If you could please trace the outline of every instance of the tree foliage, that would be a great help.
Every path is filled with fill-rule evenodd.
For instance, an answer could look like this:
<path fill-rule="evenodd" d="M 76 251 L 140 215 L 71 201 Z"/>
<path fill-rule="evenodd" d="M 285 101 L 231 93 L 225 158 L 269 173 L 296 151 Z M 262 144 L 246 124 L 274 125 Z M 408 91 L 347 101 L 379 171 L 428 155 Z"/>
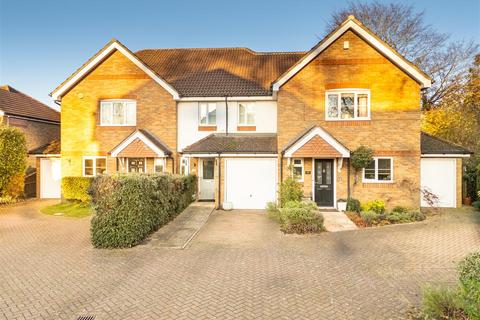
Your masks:
<path fill-rule="evenodd" d="M 0 197 L 9 196 L 15 198 L 22 194 L 24 182 L 24 174 L 27 162 L 27 150 L 25 137 L 24 133 L 17 129 L 3 125 L 0 125 Z"/>
<path fill-rule="evenodd" d="M 327 32 L 330 32 L 352 14 L 382 39 L 425 72 L 432 77 L 432 87 L 424 92 L 423 101 L 424 110 L 439 107 L 443 99 L 456 94 L 463 86 L 468 69 L 475 55 L 478 51 L 478 46 L 472 41 L 450 41 L 448 35 L 437 32 L 432 26 L 425 24 L 423 11 L 416 11 L 412 5 L 407 5 L 394 2 L 390 3 L 385 3 L 377 1 L 369 2 L 356 1 L 348 3 L 346 7 L 333 13 L 327 25 Z"/>

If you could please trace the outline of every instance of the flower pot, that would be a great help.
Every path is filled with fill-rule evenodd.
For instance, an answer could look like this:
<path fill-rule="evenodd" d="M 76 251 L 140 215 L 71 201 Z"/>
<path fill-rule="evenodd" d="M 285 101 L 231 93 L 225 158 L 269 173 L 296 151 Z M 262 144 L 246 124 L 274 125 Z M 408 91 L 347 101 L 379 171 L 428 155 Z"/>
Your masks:
<path fill-rule="evenodd" d="M 342 201 L 338 201 L 337 204 L 337 209 L 340 211 L 344 212 L 346 211 L 347 203 L 348 202 Z"/>
<path fill-rule="evenodd" d="M 463 204 L 467 206 L 470 206 L 472 203 L 472 198 L 470 197 L 464 197 L 463 200 Z"/>

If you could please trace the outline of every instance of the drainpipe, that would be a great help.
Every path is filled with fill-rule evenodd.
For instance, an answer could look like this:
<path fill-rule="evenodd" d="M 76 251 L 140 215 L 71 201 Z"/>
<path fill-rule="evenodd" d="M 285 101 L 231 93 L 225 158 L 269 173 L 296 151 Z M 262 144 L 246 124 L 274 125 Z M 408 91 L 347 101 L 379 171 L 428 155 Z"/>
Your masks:
<path fill-rule="evenodd" d="M 222 207 L 221 202 L 221 159 L 220 154 L 222 153 L 218 153 L 218 209 L 220 209 Z"/>
<path fill-rule="evenodd" d="M 228 125 L 229 127 L 228 118 L 228 100 L 227 102 L 228 96 L 225 96 L 225 100 L 226 114 L 226 135 L 228 135 Z"/>
<path fill-rule="evenodd" d="M 350 158 L 347 158 L 348 161 L 347 166 L 347 198 L 348 200 L 351 196 L 350 183 Z"/>

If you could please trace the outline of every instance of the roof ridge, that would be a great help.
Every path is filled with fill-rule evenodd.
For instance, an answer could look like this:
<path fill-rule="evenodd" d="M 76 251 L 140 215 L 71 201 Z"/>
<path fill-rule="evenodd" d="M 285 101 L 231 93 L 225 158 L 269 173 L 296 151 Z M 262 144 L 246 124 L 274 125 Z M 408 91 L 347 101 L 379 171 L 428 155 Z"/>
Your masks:
<path fill-rule="evenodd" d="M 202 47 L 204 48 L 196 47 L 189 47 L 185 48 L 147 48 L 141 49 L 136 51 L 135 54 L 145 51 L 152 51 L 165 50 L 163 51 L 172 50 L 205 50 L 203 51 L 210 50 L 241 50 L 246 51 L 252 54 L 259 55 L 266 55 L 289 54 L 304 54 L 309 51 L 256 51 L 247 47 Z"/>

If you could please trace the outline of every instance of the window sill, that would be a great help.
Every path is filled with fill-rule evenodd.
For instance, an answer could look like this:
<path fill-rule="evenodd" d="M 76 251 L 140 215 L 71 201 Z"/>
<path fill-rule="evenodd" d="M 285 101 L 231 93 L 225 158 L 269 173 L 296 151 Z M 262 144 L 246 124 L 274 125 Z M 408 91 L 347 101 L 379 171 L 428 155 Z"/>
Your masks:
<path fill-rule="evenodd" d="M 237 126 L 237 131 L 256 131 L 256 126 L 240 125 Z"/>
<path fill-rule="evenodd" d="M 395 182 L 392 180 L 388 181 L 382 180 L 362 180 L 362 183 L 365 184 L 392 184 Z"/>
<path fill-rule="evenodd" d="M 342 119 L 326 118 L 325 121 L 330 121 L 339 122 L 346 121 L 344 122 L 355 121 L 371 121 L 371 120 L 370 116 L 369 118 L 356 118 Z"/>
<path fill-rule="evenodd" d="M 198 131 L 217 131 L 217 126 L 205 126 L 201 125 L 203 126 L 198 126 Z"/>

